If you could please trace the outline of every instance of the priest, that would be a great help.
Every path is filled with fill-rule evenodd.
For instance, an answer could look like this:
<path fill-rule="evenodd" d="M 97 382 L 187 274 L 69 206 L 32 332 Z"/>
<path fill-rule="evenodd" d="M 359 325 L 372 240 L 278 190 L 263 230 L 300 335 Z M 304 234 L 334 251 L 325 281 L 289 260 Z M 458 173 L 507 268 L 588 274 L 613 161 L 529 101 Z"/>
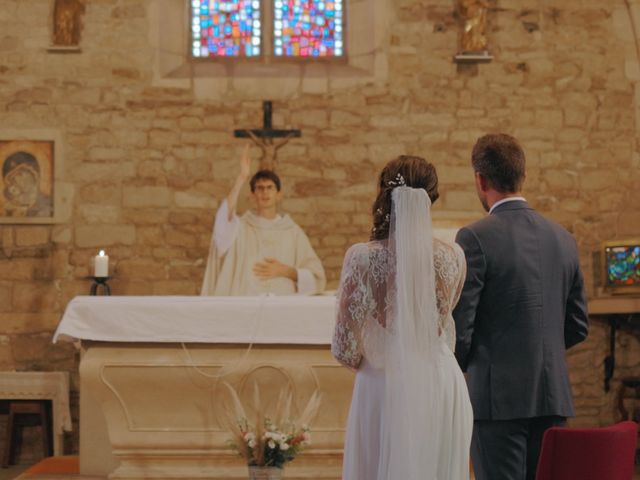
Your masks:
<path fill-rule="evenodd" d="M 322 265 L 303 230 L 287 215 L 279 215 L 277 207 L 282 194 L 280 178 L 272 170 L 259 170 L 250 180 L 251 195 L 256 211 L 248 211 L 238 218 L 236 214 L 237 201 L 241 188 L 250 177 L 250 159 L 246 148 L 240 162 L 240 172 L 230 192 L 217 211 L 208 260 L 202 287 L 201 295 L 234 296 L 267 294 L 286 295 L 298 294 L 309 295 L 320 293 L 325 289 L 326 279 Z"/>

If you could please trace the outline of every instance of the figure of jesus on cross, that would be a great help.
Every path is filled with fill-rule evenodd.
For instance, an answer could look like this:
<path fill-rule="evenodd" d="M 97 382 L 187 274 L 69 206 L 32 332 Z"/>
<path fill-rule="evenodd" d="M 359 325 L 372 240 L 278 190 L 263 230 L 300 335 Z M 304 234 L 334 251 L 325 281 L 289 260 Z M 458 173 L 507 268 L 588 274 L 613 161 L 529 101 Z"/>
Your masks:
<path fill-rule="evenodd" d="M 274 170 L 276 161 L 277 151 L 291 139 L 301 137 L 301 131 L 296 129 L 287 130 L 283 129 L 273 129 L 272 124 L 272 101 L 263 101 L 263 125 L 262 129 L 238 129 L 234 131 L 235 138 L 249 138 L 261 149 L 262 153 L 260 160 L 260 169 Z"/>

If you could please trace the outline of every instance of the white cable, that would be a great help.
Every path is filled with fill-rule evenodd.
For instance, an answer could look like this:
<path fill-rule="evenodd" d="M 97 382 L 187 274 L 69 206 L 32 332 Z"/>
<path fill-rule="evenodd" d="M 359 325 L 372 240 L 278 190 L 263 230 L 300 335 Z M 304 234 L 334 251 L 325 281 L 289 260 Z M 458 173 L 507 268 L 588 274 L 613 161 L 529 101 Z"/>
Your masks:
<path fill-rule="evenodd" d="M 253 329 L 253 335 L 246 350 L 245 351 L 238 362 L 223 366 L 219 374 L 211 374 L 206 372 L 197 366 L 191 354 L 187 348 L 185 343 L 181 341 L 181 345 L 187 357 L 187 365 L 194 369 L 197 373 L 206 378 L 217 379 L 227 376 L 240 370 L 240 368 L 244 363 L 248 357 L 256 340 L 257 334 L 261 327 L 264 308 L 265 299 L 268 295 L 261 295 L 259 298 L 258 308 L 255 317 L 255 321 Z M 227 370 L 227 367 L 234 367 L 229 370 Z"/>

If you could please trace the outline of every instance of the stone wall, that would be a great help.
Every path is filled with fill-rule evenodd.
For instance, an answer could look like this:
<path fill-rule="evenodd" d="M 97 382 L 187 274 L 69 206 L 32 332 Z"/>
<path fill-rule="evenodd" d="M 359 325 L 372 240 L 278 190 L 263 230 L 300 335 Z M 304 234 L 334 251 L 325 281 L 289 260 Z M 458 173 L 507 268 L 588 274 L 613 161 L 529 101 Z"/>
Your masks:
<path fill-rule="evenodd" d="M 278 169 L 286 185 L 283 207 L 307 231 L 327 270 L 330 289 L 336 286 L 344 251 L 350 244 L 368 238 L 375 175 L 386 161 L 400 153 L 423 155 L 436 164 L 441 181 L 441 198 L 435 206 L 435 221 L 442 227 L 459 226 L 481 216 L 468 159 L 475 138 L 489 131 L 509 131 L 522 141 L 529 161 L 525 195 L 535 208 L 566 226 L 578 239 L 589 290 L 593 294 L 591 255 L 605 239 L 640 236 L 640 214 L 635 193 L 640 163 L 637 153 L 640 67 L 633 22 L 638 10 L 637 2 L 574 0 L 553 1 L 499 0 L 491 10 L 490 47 L 495 59 L 489 64 L 457 65 L 451 59 L 456 52 L 458 30 L 453 0 L 388 0 L 389 16 L 381 61 L 386 62 L 385 76 L 332 77 L 311 89 L 294 77 L 274 99 L 274 125 L 301 128 L 304 135 L 280 150 Z M 75 351 L 68 345 L 50 345 L 51 336 L 69 299 L 88 292 L 91 258 L 103 247 L 111 258 L 114 295 L 194 295 L 199 292 L 215 209 L 235 178 L 242 142 L 232 137 L 232 129 L 260 125 L 262 84 L 257 80 L 225 78 L 222 93 L 194 87 L 195 79 L 157 82 L 149 32 L 157 28 L 155 15 L 148 15 L 154 0 L 91 0 L 86 7 L 81 54 L 48 53 L 52 1 L 0 0 L 0 130 L 55 129 L 64 143 L 64 186 L 69 195 L 69 220 L 55 225 L 0 225 L 0 369 L 77 371 Z M 607 327 L 596 319 L 589 340 L 569 354 L 576 397 L 577 425 L 607 424 L 615 419 L 613 395 L 602 391 L 602 362 L 606 352 Z M 640 359 L 637 335 L 626 331 L 619 338 L 620 356 L 616 379 L 635 370 Z"/>

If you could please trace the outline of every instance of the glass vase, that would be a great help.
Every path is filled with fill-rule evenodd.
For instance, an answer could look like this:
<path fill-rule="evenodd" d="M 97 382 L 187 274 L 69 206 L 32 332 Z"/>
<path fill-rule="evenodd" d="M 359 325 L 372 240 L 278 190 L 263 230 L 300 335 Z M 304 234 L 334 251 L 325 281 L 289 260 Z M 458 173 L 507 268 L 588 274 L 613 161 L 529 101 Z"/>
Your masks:
<path fill-rule="evenodd" d="M 257 466 L 249 466 L 249 480 L 281 480 L 283 472 L 283 469 L 275 467 Z"/>

